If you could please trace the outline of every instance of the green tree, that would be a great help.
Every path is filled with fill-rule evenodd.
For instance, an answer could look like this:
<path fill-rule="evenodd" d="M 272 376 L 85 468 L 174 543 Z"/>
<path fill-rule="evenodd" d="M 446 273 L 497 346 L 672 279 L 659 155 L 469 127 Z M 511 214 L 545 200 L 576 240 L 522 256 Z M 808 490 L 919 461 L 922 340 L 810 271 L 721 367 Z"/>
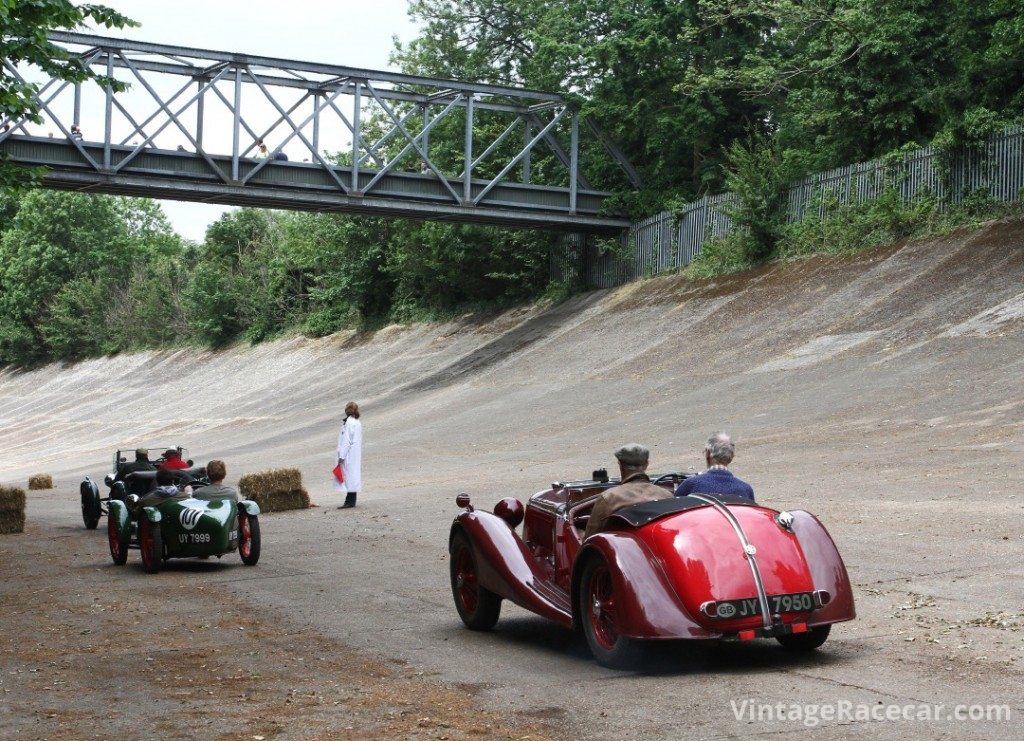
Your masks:
<path fill-rule="evenodd" d="M 746 141 L 735 140 L 727 150 L 726 187 L 735 197 L 735 202 L 724 209 L 741 233 L 745 248 L 745 257 L 752 262 L 759 262 L 771 256 L 784 226 L 790 177 L 776 143 L 764 136 L 754 136 Z"/>
<path fill-rule="evenodd" d="M 76 29 L 89 20 L 110 29 L 137 25 L 134 21 L 106 6 L 94 4 L 76 4 L 68 0 L 0 0 L 0 55 L 13 65 L 26 65 L 37 68 L 52 78 L 74 82 L 95 81 L 106 84 L 106 78 L 94 72 L 79 59 L 48 40 L 47 31 L 59 29 Z M 39 87 L 36 83 L 22 83 L 4 69 L 0 69 L 0 119 L 15 120 L 24 117 L 39 123 L 39 107 L 36 97 Z M 0 152 L 0 187 L 14 187 L 23 182 L 29 172 L 14 166 Z M 119 90 L 124 86 L 120 83 L 111 81 Z"/>
<path fill-rule="evenodd" d="M 955 0 L 939 3 L 928 0 L 895 0 L 883 3 L 864 0 L 702 0 L 703 12 L 710 27 L 721 29 L 744 26 L 759 32 L 761 41 L 744 55 L 705 71 L 695 70 L 684 78 L 679 89 L 691 94 L 723 95 L 729 93 L 765 101 L 770 114 L 768 121 L 788 159 L 806 173 L 877 157 L 911 143 L 961 144 L 1024 115 L 1024 4 L 1019 0 Z"/>
<path fill-rule="evenodd" d="M 44 328 L 55 300 L 67 283 L 85 277 L 100 280 L 105 286 L 116 285 L 126 280 L 131 268 L 132 254 L 130 241 L 113 199 L 87 195 L 40 190 L 27 193 L 21 200 L 20 207 L 9 228 L 0 239 L 0 361 L 24 363 L 37 361 L 50 356 Z M 102 317 L 92 316 L 95 321 L 102 322 Z"/>

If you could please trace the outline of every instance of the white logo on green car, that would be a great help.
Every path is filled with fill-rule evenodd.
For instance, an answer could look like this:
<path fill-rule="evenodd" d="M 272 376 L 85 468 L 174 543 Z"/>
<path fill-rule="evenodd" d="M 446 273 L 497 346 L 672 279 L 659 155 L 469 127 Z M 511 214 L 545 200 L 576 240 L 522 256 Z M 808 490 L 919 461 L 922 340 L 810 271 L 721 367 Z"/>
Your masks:
<path fill-rule="evenodd" d="M 182 526 L 187 530 L 191 531 L 197 524 L 202 516 L 203 511 L 199 509 L 182 508 L 179 513 L 179 519 Z"/>

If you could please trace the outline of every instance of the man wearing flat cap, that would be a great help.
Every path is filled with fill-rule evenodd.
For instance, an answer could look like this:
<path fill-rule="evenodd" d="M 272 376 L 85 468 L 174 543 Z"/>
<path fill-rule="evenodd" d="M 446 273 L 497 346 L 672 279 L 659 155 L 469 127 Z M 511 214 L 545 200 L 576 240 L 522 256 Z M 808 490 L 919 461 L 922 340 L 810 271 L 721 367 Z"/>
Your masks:
<path fill-rule="evenodd" d="M 618 462 L 621 476 L 621 484 L 603 492 L 593 506 L 583 539 L 604 529 L 610 516 L 619 510 L 632 505 L 671 497 L 672 493 L 661 487 L 652 484 L 645 472 L 649 462 L 649 449 L 638 444 L 628 444 L 615 451 L 615 456 Z"/>
<path fill-rule="evenodd" d="M 117 474 L 115 478 L 116 481 L 123 481 L 129 473 L 144 471 L 152 471 L 156 470 L 155 466 L 149 461 L 148 454 L 148 450 L 144 448 L 138 448 L 135 452 L 135 460 L 130 463 L 126 463 L 119 466 Z"/>

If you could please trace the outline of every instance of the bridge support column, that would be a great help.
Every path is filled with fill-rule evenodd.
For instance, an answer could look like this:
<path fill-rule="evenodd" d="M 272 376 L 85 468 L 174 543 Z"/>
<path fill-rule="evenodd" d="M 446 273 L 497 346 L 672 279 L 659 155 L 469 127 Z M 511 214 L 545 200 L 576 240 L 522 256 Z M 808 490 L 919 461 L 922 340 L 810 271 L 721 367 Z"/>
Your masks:
<path fill-rule="evenodd" d="M 463 198 L 464 205 L 472 205 L 472 193 L 471 184 L 473 163 L 472 159 L 473 155 L 473 124 L 474 115 L 473 107 L 474 97 L 472 93 L 467 93 L 466 98 L 465 137 L 464 144 Z"/>

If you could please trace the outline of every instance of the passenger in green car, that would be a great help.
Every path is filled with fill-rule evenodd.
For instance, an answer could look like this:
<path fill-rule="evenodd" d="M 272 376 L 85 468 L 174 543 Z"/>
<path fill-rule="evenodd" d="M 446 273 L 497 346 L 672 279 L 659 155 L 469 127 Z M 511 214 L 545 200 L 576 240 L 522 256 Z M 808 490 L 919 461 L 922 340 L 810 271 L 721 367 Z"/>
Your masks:
<path fill-rule="evenodd" d="M 204 499 L 228 497 L 238 501 L 238 493 L 234 488 L 224 485 L 223 482 L 226 476 L 226 468 L 225 463 L 221 460 L 216 459 L 209 461 L 206 467 L 207 474 L 210 481 L 209 485 L 202 487 L 197 490 L 197 497 Z"/>
<path fill-rule="evenodd" d="M 138 502 L 142 506 L 154 506 L 172 498 L 187 498 L 192 496 L 193 491 L 191 486 L 186 486 L 182 489 L 175 485 L 173 473 L 167 469 L 158 469 L 156 475 L 157 488 L 147 494 Z"/>

